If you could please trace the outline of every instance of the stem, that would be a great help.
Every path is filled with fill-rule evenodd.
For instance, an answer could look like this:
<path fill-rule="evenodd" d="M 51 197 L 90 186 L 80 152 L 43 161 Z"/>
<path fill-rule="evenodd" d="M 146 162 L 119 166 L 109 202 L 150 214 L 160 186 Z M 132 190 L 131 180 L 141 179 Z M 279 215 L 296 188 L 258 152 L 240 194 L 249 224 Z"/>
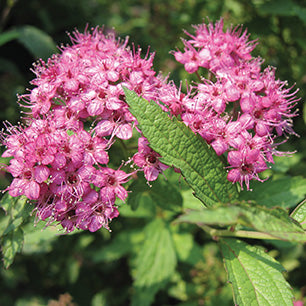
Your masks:
<path fill-rule="evenodd" d="M 261 239 L 278 240 L 282 240 L 278 238 L 266 233 L 251 231 L 240 230 L 232 232 L 233 231 L 225 230 L 218 230 L 205 225 L 201 225 L 201 228 L 212 236 L 231 237 L 249 238 L 254 239 Z"/>

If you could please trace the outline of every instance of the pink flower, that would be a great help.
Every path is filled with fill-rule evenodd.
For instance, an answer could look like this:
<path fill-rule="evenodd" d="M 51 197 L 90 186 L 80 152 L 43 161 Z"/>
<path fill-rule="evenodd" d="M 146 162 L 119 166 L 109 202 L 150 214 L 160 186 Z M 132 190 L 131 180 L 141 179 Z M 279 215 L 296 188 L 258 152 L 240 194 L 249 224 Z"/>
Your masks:
<path fill-rule="evenodd" d="M 144 137 L 140 137 L 138 140 L 138 153 L 137 153 L 133 156 L 133 160 L 135 164 L 139 167 L 143 169 L 145 177 L 148 181 L 153 181 L 157 179 L 158 175 L 168 168 L 169 167 L 163 164 L 159 161 L 160 155 L 154 151 L 148 146 L 149 144 L 148 140 Z"/>
<path fill-rule="evenodd" d="M 110 168 L 103 168 L 100 170 L 101 174 L 96 174 L 100 176 L 99 187 L 101 187 L 100 194 L 102 201 L 107 202 L 114 202 L 116 196 L 123 201 L 126 199 L 128 194 L 126 190 L 121 184 L 126 183 L 128 180 L 131 174 L 126 174 L 124 171 L 120 170 L 114 170 Z"/>
<path fill-rule="evenodd" d="M 267 169 L 267 166 L 261 153 L 260 150 L 256 149 L 252 150 L 246 147 L 239 151 L 230 151 L 228 154 L 228 161 L 230 165 L 233 169 L 229 170 L 227 177 L 229 181 L 234 182 L 239 182 L 243 190 L 243 184 L 244 182 L 249 190 L 249 181 L 255 178 L 260 181 L 262 180 L 258 177 L 258 173 L 259 173 Z"/>
<path fill-rule="evenodd" d="M 185 65 L 185 70 L 189 73 L 193 73 L 197 71 L 199 66 L 209 69 L 214 72 L 223 67 L 223 66 L 232 67 L 241 61 L 247 61 L 252 58 L 250 53 L 256 46 L 255 41 L 248 42 L 248 36 L 246 31 L 242 32 L 242 27 L 231 28 L 224 32 L 223 29 L 223 20 L 215 22 L 215 26 L 211 23 L 208 24 L 210 25 L 202 24 L 195 26 L 195 35 L 189 34 L 187 31 L 186 34 L 192 39 L 188 40 L 183 40 L 185 47 L 184 54 L 179 51 L 175 52 L 174 53 L 176 60 Z"/>

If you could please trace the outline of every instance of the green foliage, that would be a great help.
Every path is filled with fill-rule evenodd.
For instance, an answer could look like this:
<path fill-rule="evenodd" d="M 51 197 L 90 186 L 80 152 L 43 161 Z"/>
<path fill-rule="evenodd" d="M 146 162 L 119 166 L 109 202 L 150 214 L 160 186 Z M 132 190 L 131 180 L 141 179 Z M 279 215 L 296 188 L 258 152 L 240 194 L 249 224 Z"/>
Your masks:
<path fill-rule="evenodd" d="M 147 303 L 151 300 L 153 305 L 233 305 L 231 290 L 228 284 L 222 261 L 226 264 L 229 279 L 232 283 L 237 303 L 251 305 L 249 298 L 254 298 L 254 305 L 290 305 L 292 294 L 281 273 L 284 266 L 288 272 L 285 276 L 293 287 L 296 298 L 303 299 L 301 287 L 305 285 L 305 246 L 289 241 L 261 240 L 243 240 L 223 239 L 222 234 L 242 231 L 262 234 L 274 229 L 278 233 L 274 238 L 283 236 L 283 229 L 301 232 L 301 228 L 281 209 L 271 209 L 276 206 L 292 210 L 297 204 L 302 203 L 289 215 L 305 228 L 305 201 L 306 141 L 305 136 L 288 141 L 284 146 L 284 151 L 299 151 L 290 158 L 280 157 L 269 171 L 273 178 L 263 183 L 251 183 L 252 192 L 242 192 L 241 199 L 252 202 L 237 206 L 233 204 L 204 209 L 202 204 L 184 184 L 183 179 L 169 170 L 166 175 L 167 180 L 161 178 L 150 187 L 140 178 L 131 185 L 128 204 L 119 203 L 120 217 L 111 224 L 112 232 L 102 231 L 95 233 L 80 232 L 75 235 L 62 235 L 55 226 L 46 228 L 43 222 L 33 226 L 34 220 L 27 218 L 34 207 L 22 198 L 14 200 L 5 194 L 1 203 L 7 212 L 0 211 L 0 227 L 3 263 L 6 267 L 14 260 L 9 269 L 0 269 L 0 305 L 46 305 L 50 303 L 74 303 L 78 305 L 129 305 L 142 299 Z M 0 14 L 0 65 L 1 119 L 15 123 L 19 117 L 19 109 L 16 102 L 16 94 L 25 92 L 29 82 L 34 76 L 29 69 L 33 61 L 40 57 L 45 58 L 55 51 L 53 40 L 58 44 L 70 42 L 65 32 L 78 28 L 81 33 L 86 26 L 105 25 L 106 31 L 113 28 L 122 37 L 129 35 L 131 40 L 142 47 L 145 52 L 150 44 L 150 51 L 156 51 L 155 67 L 166 75 L 169 71 L 173 71 L 170 77 L 176 81 L 190 78 L 189 76 L 168 52 L 181 45 L 179 37 L 183 35 L 182 29 L 191 30 L 191 24 L 199 24 L 207 15 L 212 22 L 222 16 L 226 25 L 235 24 L 245 24 L 251 34 L 251 39 L 260 39 L 257 54 L 266 59 L 264 64 L 278 66 L 277 75 L 291 84 L 295 82 L 300 89 L 299 117 L 294 119 L 295 130 L 302 136 L 305 131 L 306 114 L 305 101 L 306 42 L 305 4 L 303 0 L 278 1 L 239 0 L 205 1 L 190 0 L 148 1 L 131 0 L 54 1 L 9 1 L 1 1 Z M 156 269 L 168 262 L 148 243 L 148 235 L 163 246 L 162 252 L 168 251 L 175 260 L 159 277 Z M 205 225 L 205 231 L 191 223 L 173 223 L 182 212 L 182 218 L 201 217 L 200 223 Z M 109 153 L 121 163 L 121 151 L 124 156 L 131 156 L 129 151 L 117 150 Z M 260 304 L 261 294 L 268 288 L 276 294 Z M 136 274 L 146 279 L 154 282 L 149 286 L 143 284 L 137 288 Z M 5 189 L 10 178 L 1 171 L 1 189 Z M 149 225 L 159 223 L 156 233 L 148 231 Z M 238 273 L 245 282 L 240 286 L 236 277 Z M 207 233 L 221 241 L 216 244 Z M 210 149 L 205 148 L 203 152 L 210 155 Z M 276 223 L 276 228 L 272 228 L 271 220 Z M 149 261 L 155 269 L 147 267 Z M 137 263 L 143 264 L 143 268 L 137 267 Z M 143 245 L 152 250 L 150 254 Z M 264 253 L 262 246 L 270 252 Z M 254 274 L 259 271 L 260 279 Z M 188 209 L 201 211 L 193 212 Z"/>
<path fill-rule="evenodd" d="M 41 58 L 45 60 L 57 51 L 56 46 L 54 42 L 51 37 L 44 32 L 37 28 L 29 25 L 25 25 L 16 29 L 5 32 L 0 35 L 0 46 L 12 40 L 17 39 L 20 43 L 24 45 L 27 50 L 37 59 Z"/>
<path fill-rule="evenodd" d="M 1 241 L 2 246 L 3 264 L 5 268 L 8 268 L 12 263 L 16 254 L 16 253 L 20 252 L 22 248 L 23 238 L 23 232 L 21 228 L 17 228 L 11 231 L 2 238 L 2 243 Z"/>
<path fill-rule="evenodd" d="M 0 236 L 3 236 L 16 229 L 22 224 L 29 215 L 29 205 L 27 205 L 27 198 L 23 196 L 16 198 L 12 197 L 7 193 L 2 197 L 0 205 L 5 212 L 5 217 L 1 219 L 0 228 Z"/>
<path fill-rule="evenodd" d="M 284 268 L 276 261 L 261 249 L 247 244 L 240 240 L 231 239 L 227 238 L 220 241 L 221 250 L 224 258 L 225 264 L 228 274 L 228 278 L 233 288 L 235 304 L 238 305 L 292 305 L 293 295 L 290 286 L 285 280 L 282 274 L 284 272 Z"/>
<path fill-rule="evenodd" d="M 161 160 L 166 164 L 180 169 L 187 182 L 195 192 L 197 197 L 205 203 L 208 208 L 188 212 L 177 220 L 181 223 L 193 223 L 197 224 L 213 236 L 227 236 L 266 239 L 276 239 L 306 243 L 306 235 L 303 229 L 299 224 L 289 217 L 287 211 L 280 208 L 269 208 L 252 203 L 252 205 L 244 203 L 234 205 L 229 203 L 236 199 L 237 193 L 228 182 L 224 182 L 225 174 L 222 165 L 214 153 L 210 152 L 207 146 L 182 123 L 175 118 L 169 118 L 168 114 L 164 113 L 158 105 L 153 102 L 149 102 L 126 89 L 126 99 L 132 113 L 136 117 L 142 132 L 149 141 L 152 148 L 162 156 Z M 284 269 L 280 264 L 260 250 L 237 240 L 223 239 L 221 243 L 221 248 L 227 269 L 229 281 L 232 283 L 236 304 L 243 305 L 272 305 L 287 304 L 292 302 L 293 296 L 286 281 L 281 273 Z M 276 186 L 274 181 L 261 192 L 271 195 L 266 201 L 273 207 L 279 200 L 279 196 L 276 190 L 284 185 L 284 192 L 281 196 L 291 197 L 291 202 L 287 206 L 293 206 L 303 195 L 305 182 L 297 177 L 291 186 L 286 180 Z M 159 288 L 155 285 L 148 290 L 141 291 L 141 297 L 135 305 L 147 300 L 150 304 L 153 296 Z M 222 227 L 232 226 L 229 230 L 212 229 L 211 225 Z M 146 267 L 146 276 L 155 279 L 153 274 Z M 255 195 L 255 199 L 264 205 L 262 198 Z M 157 282 L 162 286 L 164 281 Z M 155 263 L 149 262 L 151 267 Z M 143 274 L 141 279 L 146 279 Z M 215 182 L 223 182 L 219 185 Z M 292 194 L 298 197 L 292 198 Z"/>
<path fill-rule="evenodd" d="M 15 257 L 16 253 L 21 252 L 24 237 L 23 232 L 21 226 L 26 220 L 29 216 L 29 209 L 26 204 L 27 200 L 25 197 L 13 198 L 7 192 L 1 200 L 0 207 L 5 211 L 5 215 L 0 220 L 0 236 L 2 248 L 3 262 L 4 267 L 7 268 L 11 265 Z"/>
<path fill-rule="evenodd" d="M 158 290 L 167 284 L 175 271 L 177 260 L 174 245 L 168 225 L 162 220 L 157 218 L 146 226 L 145 230 L 145 241 L 134 263 L 135 267 L 134 278 L 135 279 L 134 284 L 135 292 L 132 301 L 132 305 L 151 305 L 154 297 Z"/>
<path fill-rule="evenodd" d="M 295 210 L 291 213 L 291 217 L 301 224 L 302 227 L 305 231 L 306 229 L 306 200 L 305 200 L 297 206 Z"/>
<path fill-rule="evenodd" d="M 227 226 L 232 226 L 231 231 L 222 233 L 222 235 L 227 236 L 246 235 L 247 238 L 248 233 L 241 232 L 241 230 L 253 230 L 266 234 L 265 236 L 258 235 L 258 238 L 274 239 L 275 238 L 283 240 L 299 242 L 306 242 L 306 234 L 300 225 L 290 218 L 285 210 L 278 208 L 271 209 L 257 205 L 254 203 L 250 204 L 240 203 L 242 204 L 221 206 L 217 207 L 194 211 L 190 211 L 178 218 L 178 222 L 184 222 L 195 223 L 200 226 L 205 225 L 222 227 Z M 256 232 L 249 232 L 251 238 L 256 238 Z M 234 228 L 238 225 L 243 226 L 236 232 Z M 216 230 L 214 234 L 219 233 Z"/>
<path fill-rule="evenodd" d="M 241 199 L 248 200 L 252 200 L 262 205 L 269 207 L 280 206 L 278 207 L 289 208 L 294 207 L 298 202 L 302 201 L 305 197 L 306 183 L 306 179 L 297 175 L 296 177 L 282 177 L 278 179 L 269 180 L 263 184 L 258 182 L 254 182 L 253 187 L 256 192 L 249 192 L 245 191 L 241 193 Z"/>
<path fill-rule="evenodd" d="M 131 184 L 129 189 L 131 192 L 127 200 L 127 204 L 130 205 L 133 210 L 137 210 L 138 207 L 141 202 L 147 203 L 152 202 L 164 209 L 172 211 L 177 213 L 181 212 L 183 200 L 181 194 L 176 186 L 167 180 L 163 177 L 159 177 L 157 181 L 151 186 L 147 184 L 144 178 L 140 177 Z"/>
<path fill-rule="evenodd" d="M 227 181 L 223 165 L 217 156 L 199 136 L 194 134 L 184 123 L 180 122 L 175 118 L 170 119 L 166 113 L 155 103 L 151 103 L 140 97 L 135 93 L 125 89 L 127 103 L 129 104 L 131 113 L 136 117 L 140 128 L 149 141 L 152 148 L 162 156 L 161 161 L 166 164 L 180 169 L 184 177 L 187 182 L 195 192 L 195 196 L 199 198 L 205 205 L 210 206 L 218 202 L 229 202 L 237 199 L 237 192 L 233 184 Z"/>

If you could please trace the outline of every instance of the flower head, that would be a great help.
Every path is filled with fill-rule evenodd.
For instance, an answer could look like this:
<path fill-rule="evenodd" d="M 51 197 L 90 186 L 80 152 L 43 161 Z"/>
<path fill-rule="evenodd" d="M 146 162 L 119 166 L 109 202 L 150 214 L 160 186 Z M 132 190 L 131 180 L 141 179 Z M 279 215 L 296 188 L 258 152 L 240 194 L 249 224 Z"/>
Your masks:
<path fill-rule="evenodd" d="M 123 40 L 117 39 L 114 34 L 105 35 L 99 27 L 83 33 L 77 31 L 71 36 L 72 46 L 61 47 L 61 53 L 53 56 L 46 62 L 41 60 L 33 67 L 36 78 L 32 81 L 33 89 L 27 94 L 20 96 L 20 103 L 28 109 L 25 126 L 9 127 L 7 135 L 3 135 L 3 142 L 7 148 L 2 156 L 13 157 L 7 169 L 14 177 L 13 182 L 7 189 L 12 196 L 26 195 L 30 199 L 36 201 L 37 218 L 45 220 L 58 221 L 68 232 L 77 228 L 95 231 L 102 227 L 108 228 L 109 221 L 119 215 L 115 203 L 116 197 L 124 201 L 128 194 L 123 185 L 132 174 L 119 169 L 115 170 L 108 167 L 109 159 L 108 151 L 116 139 L 126 140 L 131 138 L 136 121 L 129 111 L 125 99 L 123 85 L 148 99 L 157 99 L 160 88 L 166 85 L 166 80 L 156 74 L 152 67 L 154 55 L 147 53 L 143 59 L 140 49 L 131 49 L 127 46 L 128 39 Z"/>

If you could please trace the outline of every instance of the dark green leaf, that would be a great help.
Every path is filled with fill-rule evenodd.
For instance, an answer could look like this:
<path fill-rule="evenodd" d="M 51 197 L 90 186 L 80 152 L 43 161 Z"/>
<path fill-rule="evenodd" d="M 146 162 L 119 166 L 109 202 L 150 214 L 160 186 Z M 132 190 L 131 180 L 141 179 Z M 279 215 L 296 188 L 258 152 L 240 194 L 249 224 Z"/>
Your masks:
<path fill-rule="evenodd" d="M 137 118 L 140 128 L 144 135 L 148 139 L 153 150 L 159 153 L 162 157 L 161 161 L 168 165 L 173 166 L 180 169 L 187 182 L 194 190 L 197 197 L 203 201 L 207 206 L 211 206 L 218 202 L 226 203 L 232 201 L 238 197 L 235 186 L 226 180 L 226 172 L 221 162 L 213 150 L 204 141 L 200 136 L 194 134 L 184 123 L 180 122 L 175 118 L 170 119 L 168 115 L 154 102 L 149 102 L 142 98 L 137 96 L 137 94 L 129 90 L 125 90 L 127 103 L 129 104 L 131 113 Z"/>
<path fill-rule="evenodd" d="M 221 250 L 223 255 L 226 268 L 228 275 L 228 279 L 233 288 L 235 304 L 241 306 L 258 305 L 267 306 L 292 305 L 293 303 L 293 295 L 290 286 L 283 277 L 282 273 L 284 269 L 280 264 L 261 249 L 247 244 L 239 240 L 231 239 L 222 239 L 220 242 Z"/>
<path fill-rule="evenodd" d="M 12 263 L 17 252 L 20 252 L 22 248 L 23 240 L 23 232 L 21 228 L 14 229 L 16 230 L 11 231 L 6 235 L 2 238 L 2 245 L 3 263 L 5 268 L 8 268 Z"/>

